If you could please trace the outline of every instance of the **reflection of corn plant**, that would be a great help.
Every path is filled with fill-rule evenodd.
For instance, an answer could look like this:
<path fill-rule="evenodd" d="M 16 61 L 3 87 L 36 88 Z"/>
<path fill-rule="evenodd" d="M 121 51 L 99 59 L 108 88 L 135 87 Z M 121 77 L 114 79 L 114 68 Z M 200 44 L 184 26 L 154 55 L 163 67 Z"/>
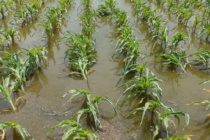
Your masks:
<path fill-rule="evenodd" d="M 7 122 L 3 123 L 0 123 L 0 131 L 4 132 L 6 129 L 11 128 L 12 128 L 18 131 L 18 132 L 22 138 L 24 140 L 33 140 L 33 139 L 30 135 L 25 128 L 23 128 L 20 124 L 13 122 Z"/>
<path fill-rule="evenodd" d="M 159 83 L 161 80 L 156 77 L 148 68 L 145 68 L 145 70 L 140 69 L 137 72 L 136 76 L 129 80 L 124 84 L 123 84 L 125 87 L 126 88 L 123 93 L 122 96 L 126 93 L 127 93 L 126 98 L 122 104 L 122 105 L 128 100 L 136 98 L 141 97 L 145 98 L 146 101 L 151 100 L 160 100 L 162 95 L 162 90 L 159 85 Z M 144 72 L 143 74 L 142 76 L 142 72 Z"/>
<path fill-rule="evenodd" d="M 160 54 L 156 55 L 158 59 L 159 57 L 160 59 L 160 61 L 163 62 L 164 65 L 170 65 L 179 66 L 185 73 L 185 69 L 188 64 L 188 60 L 187 60 L 185 51 L 181 51 L 183 52 L 179 52 L 164 54 Z"/>
<path fill-rule="evenodd" d="M 82 106 L 82 109 L 77 112 L 77 123 L 79 123 L 80 119 L 83 115 L 85 115 L 86 121 L 88 126 L 97 129 L 95 130 L 102 129 L 102 127 L 101 123 L 99 119 L 100 114 L 98 104 L 101 101 L 105 101 L 109 103 L 114 108 L 115 114 L 116 112 L 115 108 L 113 104 L 110 100 L 109 98 L 102 96 L 96 96 L 91 99 L 91 97 L 90 99 L 91 93 L 87 91 L 83 90 L 73 89 L 74 90 L 70 90 L 66 93 L 65 93 L 63 97 L 64 97 L 68 94 L 73 94 L 69 100 L 70 101 L 77 96 L 81 95 L 84 96 L 85 99 Z"/>
<path fill-rule="evenodd" d="M 94 42 L 93 42 L 87 37 L 81 34 L 75 34 L 67 33 L 66 37 L 67 39 L 67 43 L 72 46 L 66 52 L 66 56 L 64 57 L 69 59 L 69 64 L 70 68 L 73 72 L 71 74 L 81 75 L 86 79 L 89 72 L 90 67 L 96 62 L 96 59 L 95 50 L 93 46 Z"/>
<path fill-rule="evenodd" d="M 4 41 L 7 41 L 8 45 L 16 43 L 15 42 L 15 37 L 20 38 L 20 35 L 18 31 L 13 28 L 7 28 L 2 31 L 0 33 L 4 38 Z"/>
<path fill-rule="evenodd" d="M 15 84 L 14 82 L 10 80 L 10 77 L 6 77 L 8 78 L 3 79 L 3 82 L 1 86 L 0 84 L 0 90 L 1 94 L 5 97 L 1 98 L 0 99 L 0 100 L 3 99 L 7 101 L 11 106 L 13 111 L 16 111 L 17 109 L 14 104 L 12 99 L 13 97 L 13 91 Z"/>
<path fill-rule="evenodd" d="M 198 65 L 200 64 L 206 66 L 206 68 L 210 68 L 209 66 L 210 52 L 210 51 L 205 50 L 201 50 L 201 51 L 196 52 L 189 55 L 189 56 L 193 56 L 198 57 L 194 60 L 192 61 L 196 63 L 196 65 Z"/>
<path fill-rule="evenodd" d="M 49 132 L 51 132 L 55 130 L 56 128 L 61 127 L 68 127 L 66 131 L 64 133 L 62 137 L 62 140 L 77 139 L 83 139 L 94 140 L 98 140 L 97 136 L 91 131 L 89 130 L 85 130 L 80 126 L 79 125 L 76 121 L 72 120 L 64 120 L 60 122 L 49 130 Z"/>

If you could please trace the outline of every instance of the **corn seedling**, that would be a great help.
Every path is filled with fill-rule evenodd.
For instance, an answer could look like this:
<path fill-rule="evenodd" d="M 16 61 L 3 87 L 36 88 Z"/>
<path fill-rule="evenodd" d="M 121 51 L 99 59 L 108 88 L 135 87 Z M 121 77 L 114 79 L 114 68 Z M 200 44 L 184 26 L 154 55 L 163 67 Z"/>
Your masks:
<path fill-rule="evenodd" d="M 19 40 L 20 36 L 19 32 L 15 29 L 13 28 L 12 28 L 7 28 L 2 31 L 0 33 L 3 37 L 4 38 L 3 41 L 6 41 L 8 45 L 16 43 L 15 42 L 15 38 L 16 36 Z"/>
<path fill-rule="evenodd" d="M 15 84 L 14 82 L 10 80 L 10 77 L 7 77 L 1 81 L 3 81 L 2 85 L 0 85 L 0 91 L 1 93 L 4 97 L 1 98 L 0 96 L 0 100 L 6 100 L 11 106 L 13 111 L 16 112 L 17 110 L 17 109 L 14 104 L 12 99 L 13 97 L 13 92 Z"/>
<path fill-rule="evenodd" d="M 47 7 L 46 13 L 45 20 L 43 24 L 41 25 L 44 27 L 44 31 L 47 36 L 48 37 L 49 37 L 53 36 L 56 31 L 60 29 L 62 18 L 63 14 L 62 16 L 62 6 L 61 8 L 49 7 L 48 9 Z"/>
<path fill-rule="evenodd" d="M 87 79 L 87 75 L 89 74 L 89 70 L 92 65 L 95 64 L 96 60 L 95 50 L 93 47 L 94 42 L 93 42 L 87 37 L 81 34 L 75 34 L 67 33 L 66 38 L 66 42 L 71 46 L 66 52 L 65 60 L 67 57 L 69 61 L 69 66 L 72 71 L 71 75 L 83 75 L 81 76 L 85 79 Z"/>
<path fill-rule="evenodd" d="M 140 67 L 136 74 L 136 76 L 129 80 L 124 84 L 121 86 L 125 86 L 125 89 L 123 93 L 119 99 L 117 100 L 119 101 L 123 95 L 127 94 L 124 100 L 121 105 L 122 107 L 126 101 L 137 98 L 143 97 L 145 101 L 152 100 L 161 100 L 162 92 L 162 90 L 159 85 L 159 81 L 160 82 L 162 81 L 159 79 L 147 68 L 142 67 L 141 69 Z"/>
<path fill-rule="evenodd" d="M 41 68 L 41 61 L 44 61 L 46 58 L 46 50 L 42 47 L 37 47 L 39 48 L 34 48 L 30 50 L 26 50 L 25 52 L 19 52 L 12 54 L 11 54 L 7 52 L 2 52 L 0 53 L 6 55 L 4 59 L 3 57 L 2 64 L 3 62 L 2 70 L 3 68 L 2 73 L 3 73 L 7 75 L 12 75 L 16 84 L 15 87 L 16 88 L 21 87 L 22 90 L 24 90 L 24 86 L 26 82 L 36 70 Z M 29 57 L 24 60 L 20 59 L 19 56 L 20 53 L 28 55 L 28 56 Z"/>
<path fill-rule="evenodd" d="M 1 132 L 5 132 L 7 130 L 5 129 L 11 128 L 17 131 L 20 135 L 22 139 L 23 140 L 33 140 L 33 139 L 30 135 L 25 128 L 23 128 L 20 124 L 13 122 L 2 122 L 4 123 L 0 123 L 0 130 Z"/>
<path fill-rule="evenodd" d="M 67 127 L 67 129 L 64 133 L 62 137 L 62 140 L 77 139 L 81 139 L 94 140 L 98 140 L 98 138 L 92 131 L 88 130 L 84 130 L 76 121 L 72 120 L 64 120 L 60 122 L 49 130 L 49 132 L 51 132 L 55 130 L 56 128 L 61 127 Z"/>
<path fill-rule="evenodd" d="M 93 128 L 97 129 L 95 130 L 102 129 L 102 126 L 99 118 L 100 116 L 100 114 L 98 104 L 101 101 L 105 101 L 109 103 L 114 109 L 114 110 L 116 114 L 116 110 L 114 105 L 109 98 L 102 96 L 96 96 L 91 99 L 91 97 L 90 99 L 91 93 L 85 90 L 72 89 L 74 90 L 70 90 L 63 95 L 63 97 L 67 96 L 68 94 L 72 94 L 71 98 L 67 101 L 70 101 L 70 103 L 72 99 L 80 95 L 84 96 L 85 99 L 84 100 L 82 107 L 82 109 L 77 112 L 77 123 L 79 123 L 82 116 L 85 116 L 87 125 L 92 128 Z"/>
<path fill-rule="evenodd" d="M 209 68 L 209 63 L 210 55 L 210 51 L 205 50 L 201 50 L 201 51 L 196 52 L 189 55 L 191 58 L 193 56 L 197 58 L 194 60 L 191 61 L 194 62 L 196 66 L 197 65 L 204 65 L 208 70 Z"/>
<path fill-rule="evenodd" d="M 186 57 L 186 53 L 184 51 L 182 52 L 178 52 L 166 54 L 157 54 L 156 57 L 160 59 L 161 62 L 165 65 L 179 66 L 181 69 L 182 70 L 185 72 L 186 67 L 188 64 L 189 63 Z"/>
<path fill-rule="evenodd" d="M 5 18 L 6 14 L 7 11 L 11 9 L 12 6 L 13 8 L 13 2 L 11 1 L 4 0 L 0 0 L 1 5 L 0 6 L 0 11 L 2 18 Z"/>
<path fill-rule="evenodd" d="M 207 24 L 203 26 L 199 34 L 200 37 L 204 37 L 202 36 L 206 37 L 206 40 L 208 40 L 210 36 L 210 24 Z"/>
<path fill-rule="evenodd" d="M 191 140 L 190 135 L 178 136 L 176 135 L 168 138 L 160 139 L 161 140 Z"/>
<path fill-rule="evenodd" d="M 106 0 L 105 3 L 105 4 L 98 5 L 100 6 L 98 8 L 97 11 L 98 12 L 100 16 L 109 16 L 113 14 L 116 8 L 116 1 L 114 0 Z"/>

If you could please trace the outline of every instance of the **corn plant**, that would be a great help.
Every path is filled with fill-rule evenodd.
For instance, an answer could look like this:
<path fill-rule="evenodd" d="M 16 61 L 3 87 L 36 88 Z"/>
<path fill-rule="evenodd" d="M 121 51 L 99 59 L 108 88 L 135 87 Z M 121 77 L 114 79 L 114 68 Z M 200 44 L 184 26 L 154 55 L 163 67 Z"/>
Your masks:
<path fill-rule="evenodd" d="M 0 32 L 0 33 L 3 37 L 3 41 L 5 41 L 9 44 L 8 45 L 16 43 L 15 42 L 15 38 L 16 36 L 19 40 L 20 36 L 19 32 L 15 29 L 13 28 L 12 28 L 7 28 L 3 30 Z"/>
<path fill-rule="evenodd" d="M 64 133 L 62 137 L 62 140 L 77 139 L 83 139 L 94 140 L 98 140 L 98 138 L 92 131 L 88 130 L 84 130 L 76 121 L 72 120 L 64 120 L 60 122 L 50 129 L 49 132 L 51 132 L 55 130 L 56 128 L 61 127 L 67 127 L 67 129 Z"/>
<path fill-rule="evenodd" d="M 95 65 L 96 59 L 95 50 L 93 46 L 94 42 L 92 41 L 87 37 L 82 34 L 73 34 L 69 32 L 68 32 L 66 36 L 66 41 L 70 46 L 70 47 L 66 52 L 65 60 L 67 57 L 69 61 L 69 66 L 72 71 L 71 75 L 80 75 L 85 79 L 87 79 L 87 74 L 88 76 L 90 68 L 94 63 Z"/>
<path fill-rule="evenodd" d="M 13 111 L 16 112 L 17 110 L 17 108 L 15 106 L 12 98 L 14 97 L 13 95 L 14 85 L 15 87 L 15 82 L 11 81 L 10 78 L 11 77 L 6 77 L 6 78 L 2 80 L 3 81 L 1 86 L 0 84 L 0 93 L 1 91 L 0 95 L 1 93 L 4 97 L 1 98 L 0 96 L 0 100 L 2 100 L 2 99 L 7 101 L 10 105 L 11 106 Z"/>
<path fill-rule="evenodd" d="M 206 50 L 200 50 L 202 51 L 195 52 L 189 55 L 190 57 L 194 57 L 193 56 L 197 58 L 193 60 L 191 61 L 194 62 L 196 66 L 197 65 L 204 65 L 208 70 L 210 67 L 209 66 L 210 52 L 210 51 Z"/>
<path fill-rule="evenodd" d="M 113 14 L 116 8 L 116 1 L 114 0 L 106 0 L 104 4 L 99 5 L 98 10 L 97 8 L 97 12 L 98 12 L 100 16 L 109 16 Z"/>
<path fill-rule="evenodd" d="M 206 105 L 206 109 L 207 111 L 210 106 L 210 101 L 208 100 L 199 100 L 197 101 L 196 101 L 190 104 L 191 105 Z"/>
<path fill-rule="evenodd" d="M 175 66 L 179 66 L 181 69 L 182 70 L 185 72 L 186 67 L 189 63 L 187 59 L 186 54 L 183 50 L 182 52 L 178 52 L 165 54 L 157 54 L 156 57 L 165 65 L 169 65 L 169 66 L 171 65 L 177 67 Z"/>
<path fill-rule="evenodd" d="M 199 34 L 200 37 L 206 37 L 206 40 L 208 40 L 210 36 L 210 24 L 207 24 L 203 26 Z"/>
<path fill-rule="evenodd" d="M 169 53 L 178 52 L 176 51 L 180 52 L 179 51 L 183 49 L 181 48 L 177 48 L 180 47 L 179 45 L 181 41 L 186 41 L 187 37 L 186 39 L 186 34 L 181 32 L 177 32 L 172 38 L 167 47 L 168 47 L 169 51 Z"/>
<path fill-rule="evenodd" d="M 64 7 L 61 9 L 65 9 L 63 10 L 66 11 L 68 10 L 65 8 L 72 6 L 72 3 L 75 1 L 73 0 L 59 0 L 58 2 L 60 6 L 60 7 Z"/>
<path fill-rule="evenodd" d="M 71 98 L 67 101 L 70 101 L 70 103 L 72 99 L 80 95 L 84 96 L 84 101 L 82 107 L 82 109 L 77 112 L 77 121 L 78 125 L 82 116 L 85 116 L 87 125 L 92 128 L 93 128 L 97 129 L 95 130 L 102 129 L 102 126 L 99 117 L 100 117 L 100 113 L 98 103 L 101 101 L 105 101 L 109 103 L 114 109 L 115 113 L 117 113 L 114 105 L 109 98 L 102 96 L 96 96 L 91 99 L 91 97 L 90 99 L 91 93 L 85 90 L 71 89 L 73 90 L 70 90 L 63 95 L 63 97 L 67 96 L 68 94 L 72 94 Z"/>
<path fill-rule="evenodd" d="M 23 140 L 33 140 L 33 139 L 30 135 L 25 128 L 23 128 L 20 124 L 13 122 L 3 122 L 1 123 L 0 124 L 0 131 L 4 132 L 6 129 L 11 128 L 15 130 L 17 130 L 17 131 L 20 135 L 22 139 Z M 2 140 L 4 139 L 3 137 Z"/>
<path fill-rule="evenodd" d="M 127 25 L 128 23 L 128 16 L 126 12 L 118 9 L 116 9 L 114 14 L 112 16 L 113 19 L 115 19 L 116 25 L 116 27 L 120 27 L 124 25 Z"/>
<path fill-rule="evenodd" d="M 174 125 L 175 128 L 176 126 L 174 120 L 173 120 L 168 117 L 173 116 L 177 119 L 179 126 L 180 121 L 180 117 L 183 116 L 184 116 L 186 124 L 187 126 L 189 123 L 189 116 L 188 114 L 181 111 L 175 111 L 171 108 L 163 104 L 161 101 L 157 100 L 148 100 L 142 107 L 141 103 L 142 105 L 142 102 L 140 102 L 140 106 L 132 110 L 127 116 L 134 115 L 136 115 L 137 112 L 142 111 L 143 111 L 141 119 L 140 126 L 143 122 L 144 117 L 146 114 L 147 113 L 151 113 L 152 118 L 154 118 L 154 120 L 151 120 L 154 122 L 155 130 L 153 133 L 153 139 L 163 130 L 165 129 L 167 133 L 167 138 L 168 136 L 168 128 L 170 123 Z"/>
<path fill-rule="evenodd" d="M 55 32 L 59 30 L 61 25 L 62 17 L 63 16 L 62 13 L 63 10 L 61 9 L 62 7 L 60 8 L 51 7 L 47 8 L 45 16 L 45 20 L 43 24 L 42 25 L 44 28 L 44 33 L 48 36 L 46 37 L 50 37 L 53 36 Z"/>
<path fill-rule="evenodd" d="M 12 1 L 0 0 L 1 5 L 0 6 L 0 12 L 2 16 L 2 18 L 5 18 L 6 14 L 7 11 L 11 9 L 12 6 L 13 8 L 13 2 Z"/>
<path fill-rule="evenodd" d="M 124 100 L 121 105 L 121 106 L 125 105 L 123 104 L 129 100 L 137 98 L 144 98 L 145 101 L 152 100 L 161 100 L 162 92 L 162 90 L 159 85 L 159 81 L 160 82 L 162 81 L 156 77 L 148 68 L 142 69 L 141 68 L 137 71 L 136 76 L 135 76 L 122 85 L 123 86 L 125 87 L 125 90 L 124 90 L 122 95 L 121 96 L 118 100 L 119 101 L 122 97 L 123 95 L 127 94 Z"/>
<path fill-rule="evenodd" d="M 176 136 L 172 136 L 168 138 L 160 139 L 161 140 L 191 140 L 190 135 L 179 136 L 175 135 Z"/>
<path fill-rule="evenodd" d="M 92 39 L 93 35 L 93 34 L 95 30 L 94 25 L 95 27 L 94 23 L 96 15 L 96 11 L 92 10 L 85 10 L 80 16 L 79 14 L 80 24 L 82 27 L 82 31 L 83 35 L 89 37 L 87 38 Z"/>
<path fill-rule="evenodd" d="M 17 24 L 21 25 L 21 27 L 22 27 L 30 23 L 36 15 L 38 12 L 38 7 L 35 7 L 32 3 L 28 3 L 26 4 L 25 4 L 23 8 L 19 10 L 17 10 L 16 14 L 15 12 L 14 20 L 15 20 Z"/>
<path fill-rule="evenodd" d="M 193 13 L 190 8 L 189 8 L 182 6 L 181 7 L 177 7 L 177 15 L 178 21 L 186 25 L 187 25 L 188 22 L 191 17 L 192 17 Z"/>
<path fill-rule="evenodd" d="M 26 82 L 31 76 L 35 71 L 41 68 L 41 61 L 45 61 L 43 60 L 46 59 L 46 50 L 42 47 L 38 48 L 34 48 L 30 50 L 26 50 L 26 52 L 16 52 L 18 53 L 11 54 L 7 52 L 2 52 L 0 53 L 5 55 L 5 56 L 2 61 L 2 73 L 6 75 L 12 75 L 16 84 L 15 87 L 16 88 L 21 87 L 22 90 L 24 90 L 24 86 Z M 25 54 L 29 57 L 24 60 L 19 57 L 20 54 Z"/>

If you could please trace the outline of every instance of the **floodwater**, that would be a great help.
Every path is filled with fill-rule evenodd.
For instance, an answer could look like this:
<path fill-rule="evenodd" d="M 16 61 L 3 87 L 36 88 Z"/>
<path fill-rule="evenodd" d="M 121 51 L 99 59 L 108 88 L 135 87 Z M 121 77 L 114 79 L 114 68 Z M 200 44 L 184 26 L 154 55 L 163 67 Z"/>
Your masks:
<path fill-rule="evenodd" d="M 79 108 L 81 106 L 80 99 L 78 99 L 72 103 L 66 103 L 68 98 L 61 99 L 62 95 L 69 90 L 75 88 L 87 90 L 91 90 L 92 96 L 99 95 L 108 96 L 115 104 L 119 98 L 121 89 L 116 88 L 116 84 L 120 77 L 121 70 L 119 64 L 111 58 L 114 52 L 114 42 L 111 33 L 114 27 L 110 20 L 102 19 L 97 19 L 97 25 L 95 35 L 97 55 L 98 62 L 92 67 L 93 73 L 88 76 L 88 81 L 77 79 L 67 76 L 69 69 L 65 66 L 64 61 L 65 52 L 69 47 L 61 40 L 66 30 L 77 33 L 81 33 L 81 29 L 77 15 L 82 10 L 80 1 L 76 1 L 75 5 L 69 9 L 65 15 L 65 19 L 60 32 L 53 37 L 49 42 L 46 38 L 42 38 L 42 28 L 39 24 L 43 21 L 44 15 L 44 8 L 42 8 L 37 20 L 23 28 L 19 29 L 22 36 L 21 40 L 15 45 L 4 49 L 10 52 L 14 52 L 23 48 L 32 48 L 35 46 L 45 46 L 48 51 L 48 65 L 43 68 L 42 72 L 38 72 L 26 83 L 25 92 L 26 102 L 22 101 L 22 105 L 17 113 L 2 112 L 0 115 L 0 122 L 13 121 L 18 123 L 25 127 L 35 140 L 43 140 L 50 139 L 47 135 L 49 128 L 53 126 L 60 121 L 66 119 L 70 119 Z M 135 17 L 132 13 L 132 4 L 127 0 L 125 1 L 117 0 L 119 9 L 120 8 L 128 12 L 131 27 L 135 28 L 134 32 L 140 43 L 140 50 L 146 55 L 146 59 L 139 62 L 146 61 L 149 68 L 155 73 L 158 78 L 162 80 L 161 86 L 163 90 L 163 102 L 176 110 L 182 110 L 190 115 L 190 124 L 183 130 L 184 122 L 177 129 L 171 128 L 171 133 L 182 135 L 186 134 L 191 135 L 193 140 L 206 140 L 210 139 L 210 120 L 205 116 L 210 112 L 202 106 L 189 106 L 189 104 L 196 100 L 209 99 L 210 93 L 202 89 L 208 88 L 209 84 L 201 85 L 199 83 L 209 78 L 209 74 L 203 72 L 194 68 L 188 67 L 186 73 L 163 71 L 155 61 L 155 55 L 152 51 L 151 46 L 151 38 L 148 38 L 146 26 L 135 22 Z M 103 135 L 102 139 L 121 139 L 146 140 L 151 139 L 151 133 L 148 126 L 139 127 L 135 119 L 130 118 L 126 120 L 123 116 L 127 112 L 123 110 L 118 116 L 113 117 L 114 111 L 105 105 L 102 105 L 102 114 L 112 119 L 105 119 L 106 125 L 105 130 L 114 127 L 111 133 L 107 135 Z M 187 27 L 178 24 L 176 19 L 169 19 L 166 13 L 165 13 L 149 0 L 148 4 L 151 4 L 164 18 L 168 18 L 167 24 L 170 34 L 180 31 L 189 32 Z M 202 43 L 198 38 L 188 34 L 188 41 L 184 46 L 188 54 L 196 50 L 209 49 L 209 43 Z M 11 23 L 11 15 L 4 20 L 0 19 L 0 28 L 2 29 L 7 27 L 16 26 Z M 55 6 L 57 1 L 48 1 L 45 7 Z M 93 7 L 95 8 L 103 2 L 94 0 Z M 6 108 L 10 106 L 6 103 L 1 101 L 0 105 Z M 56 132 L 48 136 L 54 137 L 57 133 Z M 122 134 L 123 137 L 117 136 Z"/>

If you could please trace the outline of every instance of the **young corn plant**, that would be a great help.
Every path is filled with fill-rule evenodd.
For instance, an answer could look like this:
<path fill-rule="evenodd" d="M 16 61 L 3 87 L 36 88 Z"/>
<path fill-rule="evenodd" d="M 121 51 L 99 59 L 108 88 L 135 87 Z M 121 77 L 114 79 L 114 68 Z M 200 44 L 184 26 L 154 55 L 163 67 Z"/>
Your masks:
<path fill-rule="evenodd" d="M 0 6 L 0 12 L 3 20 L 6 16 L 6 12 L 12 8 L 13 6 L 13 5 L 12 1 L 0 0 L 1 5 Z"/>
<path fill-rule="evenodd" d="M 182 49 L 179 44 L 180 44 L 180 42 L 184 41 L 185 43 L 186 39 L 187 41 L 186 34 L 181 32 L 177 32 L 172 38 L 167 47 L 169 53 L 180 52 Z"/>
<path fill-rule="evenodd" d="M 3 30 L 0 32 L 0 33 L 3 37 L 4 38 L 3 41 L 6 41 L 9 46 L 12 44 L 15 44 L 15 37 L 19 39 L 20 39 L 20 35 L 18 31 L 16 29 L 12 28 L 7 28 Z"/>
<path fill-rule="evenodd" d="M 94 42 L 90 40 L 87 36 L 85 36 L 82 34 L 71 34 L 69 31 L 66 36 L 66 41 L 70 46 L 70 47 L 66 52 L 65 60 L 67 57 L 69 61 L 69 66 L 71 70 L 72 71 L 70 75 L 76 75 L 81 76 L 85 79 L 87 79 L 87 75 L 89 74 L 89 69 L 90 71 L 91 66 L 95 64 L 97 60 L 96 59 L 95 50 L 93 46 L 94 44 Z"/>
<path fill-rule="evenodd" d="M 195 64 L 193 65 L 201 65 L 205 66 L 206 69 L 209 69 L 210 68 L 209 65 L 210 55 L 210 51 L 206 50 L 200 50 L 202 51 L 195 52 L 189 55 L 191 57 L 195 57 L 197 58 L 191 61 Z"/>
<path fill-rule="evenodd" d="M 192 10 L 188 7 L 180 6 L 182 7 L 177 7 L 177 17 L 178 21 L 186 25 L 187 25 L 188 21 L 189 21 L 193 14 Z"/>
<path fill-rule="evenodd" d="M 104 4 L 99 5 L 98 9 L 97 10 L 98 14 L 101 16 L 109 16 L 113 14 L 116 8 L 116 1 L 114 0 L 106 0 Z"/>
<path fill-rule="evenodd" d="M 124 105 L 126 101 L 138 98 L 144 98 L 144 101 L 153 100 L 161 100 L 162 92 L 162 90 L 159 85 L 159 81 L 160 82 L 162 81 L 159 79 L 147 68 L 142 67 L 143 69 L 140 68 L 137 72 L 135 76 L 122 85 L 123 86 L 125 86 L 125 90 L 124 90 L 122 95 L 121 96 L 118 100 L 119 101 L 122 97 L 123 95 L 127 94 L 121 105 L 122 106 Z"/>
<path fill-rule="evenodd" d="M 188 114 L 181 111 L 175 111 L 171 108 L 165 105 L 159 100 L 148 100 L 142 107 L 142 102 L 140 102 L 140 106 L 135 108 L 135 109 L 130 112 L 127 116 L 134 115 L 136 115 L 137 112 L 142 111 L 143 111 L 141 119 L 140 126 L 143 122 L 143 120 L 146 114 L 146 113 L 150 113 L 152 118 L 154 118 L 153 122 L 154 128 L 155 126 L 155 130 L 153 133 L 153 139 L 163 130 L 165 130 L 167 134 L 167 138 L 168 136 L 168 129 L 170 124 L 173 124 L 175 128 L 176 126 L 174 120 L 170 119 L 170 116 L 173 116 L 178 122 L 178 126 L 180 123 L 180 117 L 183 116 L 184 116 L 186 124 L 187 126 L 189 123 L 189 116 Z"/>
<path fill-rule="evenodd" d="M 92 131 L 83 129 L 76 121 L 72 120 L 64 120 L 60 122 L 51 128 L 50 129 L 49 131 L 50 133 L 56 129 L 56 128 L 61 127 L 67 127 L 67 129 L 64 133 L 62 137 L 62 140 L 79 139 L 96 140 L 98 140 L 98 138 Z"/>
<path fill-rule="evenodd" d="M 188 64 L 189 64 L 185 51 L 181 51 L 183 52 L 179 52 L 164 54 L 157 54 L 156 56 L 164 65 L 175 66 L 175 67 L 178 66 L 185 72 L 185 70 Z"/>
<path fill-rule="evenodd" d="M 47 8 L 45 16 L 45 20 L 43 24 L 42 25 L 44 28 L 44 32 L 47 36 L 49 38 L 55 34 L 55 32 L 59 30 L 61 25 L 62 19 L 62 15 L 63 17 L 62 12 L 63 10 L 60 8 L 52 7 L 48 7 L 50 8 Z"/>
<path fill-rule="evenodd" d="M 25 128 L 23 128 L 20 124 L 13 122 L 4 122 L 0 123 L 0 131 L 4 133 L 5 133 L 6 129 L 12 128 L 13 129 L 17 131 L 20 135 L 22 139 L 23 140 L 34 140 L 30 135 Z M 2 140 L 5 138 L 3 136 Z"/>
<path fill-rule="evenodd" d="M 70 90 L 63 95 L 63 97 L 68 96 L 66 95 L 70 94 L 72 95 L 70 99 L 68 101 L 72 102 L 71 101 L 72 99 L 78 96 L 84 96 L 84 101 L 82 107 L 82 109 L 77 112 L 77 123 L 79 124 L 81 117 L 85 117 L 86 119 L 87 126 L 88 126 L 95 129 L 95 130 L 99 130 L 102 129 L 102 125 L 100 121 L 100 113 L 98 103 L 102 101 L 105 101 L 109 103 L 113 108 L 115 112 L 116 113 L 117 113 L 114 105 L 109 98 L 108 98 L 104 96 L 96 96 L 91 99 L 91 97 L 90 99 L 91 93 L 85 90 L 71 89 L 73 90 Z"/>
<path fill-rule="evenodd" d="M 14 97 L 13 95 L 13 91 L 15 86 L 15 82 L 10 80 L 10 77 L 9 76 L 7 77 L 6 78 L 2 80 L 2 85 L 0 85 L 0 95 L 3 95 L 3 97 L 0 96 L 0 100 L 4 100 L 8 102 L 12 108 L 12 109 L 15 113 L 17 110 L 17 109 L 14 104 L 13 97 Z"/>
<path fill-rule="evenodd" d="M 199 34 L 200 37 L 205 37 L 207 41 L 208 41 L 208 40 L 210 36 L 210 22 L 209 24 L 203 25 L 203 26 Z"/>

